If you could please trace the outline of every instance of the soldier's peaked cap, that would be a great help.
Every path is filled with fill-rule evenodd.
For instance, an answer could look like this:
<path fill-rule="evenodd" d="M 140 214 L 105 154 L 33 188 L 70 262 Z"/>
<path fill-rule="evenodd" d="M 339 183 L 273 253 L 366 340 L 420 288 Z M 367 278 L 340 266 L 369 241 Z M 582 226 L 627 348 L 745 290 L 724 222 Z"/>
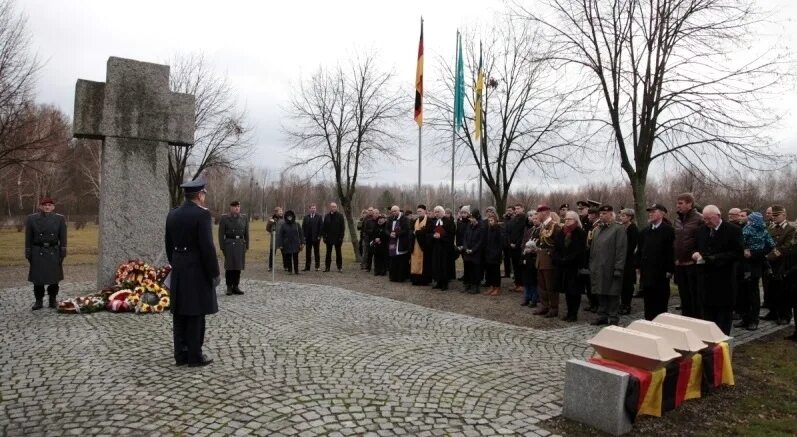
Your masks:
<path fill-rule="evenodd" d="M 181 187 L 187 193 L 198 192 L 204 190 L 207 183 L 203 180 L 194 180 L 182 184 Z"/>

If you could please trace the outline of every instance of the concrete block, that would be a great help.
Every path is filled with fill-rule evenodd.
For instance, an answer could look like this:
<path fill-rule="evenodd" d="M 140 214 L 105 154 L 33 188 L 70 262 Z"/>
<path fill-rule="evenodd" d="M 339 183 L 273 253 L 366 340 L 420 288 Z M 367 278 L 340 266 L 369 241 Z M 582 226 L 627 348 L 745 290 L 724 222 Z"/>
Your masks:
<path fill-rule="evenodd" d="M 105 84 L 103 83 L 79 79 L 76 84 L 73 133 L 76 138 L 103 139 L 101 127 Z"/>
<path fill-rule="evenodd" d="M 571 359 L 566 362 L 564 401 L 562 413 L 564 417 L 593 427 L 614 435 L 620 435 L 630 432 L 632 428 L 632 423 L 625 410 L 625 396 L 629 381 L 629 375 L 624 372 L 590 363 L 582 360 Z"/>

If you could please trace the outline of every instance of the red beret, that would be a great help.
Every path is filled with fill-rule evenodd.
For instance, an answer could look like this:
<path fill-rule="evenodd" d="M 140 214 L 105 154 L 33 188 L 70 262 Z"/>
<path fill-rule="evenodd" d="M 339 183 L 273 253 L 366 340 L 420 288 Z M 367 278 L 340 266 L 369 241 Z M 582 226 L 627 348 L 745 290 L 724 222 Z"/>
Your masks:
<path fill-rule="evenodd" d="M 542 204 L 537 206 L 536 212 L 539 212 L 550 211 L 550 207 L 548 205 Z"/>
<path fill-rule="evenodd" d="M 48 197 L 43 197 L 40 201 L 40 205 L 49 204 L 55 204 L 54 200 L 52 198 Z"/>

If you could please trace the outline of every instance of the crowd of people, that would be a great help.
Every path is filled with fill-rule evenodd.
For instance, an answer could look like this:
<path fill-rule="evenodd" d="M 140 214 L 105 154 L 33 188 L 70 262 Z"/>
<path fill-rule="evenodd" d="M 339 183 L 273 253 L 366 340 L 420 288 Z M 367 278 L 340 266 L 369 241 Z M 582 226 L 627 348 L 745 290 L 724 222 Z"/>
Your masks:
<path fill-rule="evenodd" d="M 453 281 L 462 281 L 461 293 L 496 295 L 502 293 L 502 278 L 510 278 L 509 292 L 518 292 L 520 304 L 532 308 L 534 315 L 577 322 L 582 301 L 586 295 L 586 311 L 596 313 L 592 325 L 619 324 L 619 315 L 630 314 L 632 297 L 643 298 L 645 319 L 651 320 L 669 308 L 671 279 L 677 286 L 682 314 L 715 322 L 728 335 L 733 327 L 754 330 L 758 328 L 760 309 L 770 308 L 765 319 L 788 325 L 797 302 L 797 252 L 795 228 L 787 219 L 786 209 L 774 204 L 763 213 L 732 207 L 724 219 L 718 206 L 697 207 L 693 195 L 685 193 L 678 196 L 672 221 L 667 207 L 657 202 L 646 208 L 647 220 L 640 230 L 635 211 L 588 200 L 578 201 L 575 210 L 565 203 L 556 211 L 543 204 L 527 212 L 521 204 L 506 209 L 502 216 L 491 206 L 483 212 L 465 204 L 456 213 L 443 207 L 419 205 L 415 211 L 403 211 L 397 205 L 384 212 L 376 208 L 365 209 L 356 224 L 360 243 L 361 269 L 396 282 L 410 281 L 414 286 L 428 286 L 445 292 Z M 319 243 L 325 242 L 324 271 L 330 271 L 333 250 L 338 271 L 342 271 L 341 246 L 344 240 L 345 220 L 333 202 L 322 216 L 313 204 L 299 226 L 294 213 L 277 207 L 266 228 L 275 238 L 275 247 L 283 254 L 284 270 L 299 275 L 298 254 L 306 245 L 304 270 L 320 270 Z M 457 279 L 456 261 L 462 257 L 463 275 Z M 564 295 L 564 309 L 560 311 L 560 294 Z M 269 258 L 269 269 L 273 268 L 273 251 Z M 797 331 L 789 337 L 797 342 Z"/>

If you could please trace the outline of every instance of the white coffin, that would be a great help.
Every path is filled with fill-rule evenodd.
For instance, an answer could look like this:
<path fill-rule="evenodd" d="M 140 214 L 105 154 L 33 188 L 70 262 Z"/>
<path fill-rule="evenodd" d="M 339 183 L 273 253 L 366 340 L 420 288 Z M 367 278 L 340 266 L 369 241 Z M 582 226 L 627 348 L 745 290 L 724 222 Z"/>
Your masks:
<path fill-rule="evenodd" d="M 700 340 L 708 344 L 715 344 L 721 342 L 728 341 L 730 338 L 722 332 L 714 322 L 668 313 L 662 313 L 656 317 L 653 321 L 658 323 L 680 327 L 692 330 Z"/>
<path fill-rule="evenodd" d="M 627 328 L 633 330 L 659 336 L 663 338 L 675 350 L 682 353 L 692 353 L 697 352 L 707 347 L 692 330 L 672 325 L 668 325 L 645 320 L 636 320 L 630 324 Z"/>
<path fill-rule="evenodd" d="M 676 358 L 682 357 L 666 342 L 663 337 L 616 326 L 608 326 L 600 331 L 588 342 L 601 357 L 646 370 L 653 370 Z"/>

